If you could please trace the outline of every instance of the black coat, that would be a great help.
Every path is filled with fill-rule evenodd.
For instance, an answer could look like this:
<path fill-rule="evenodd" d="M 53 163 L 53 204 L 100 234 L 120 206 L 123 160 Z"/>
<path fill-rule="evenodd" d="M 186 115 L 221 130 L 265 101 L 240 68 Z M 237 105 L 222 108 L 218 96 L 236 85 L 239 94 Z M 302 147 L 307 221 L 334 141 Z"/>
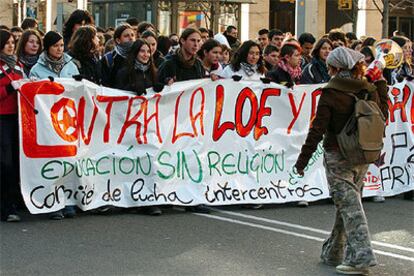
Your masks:
<path fill-rule="evenodd" d="M 102 85 L 104 86 L 111 87 L 115 87 L 115 83 L 118 70 L 126 66 L 126 59 L 121 56 L 117 54 L 115 50 L 114 50 L 110 52 L 109 52 L 104 55 L 100 61 L 100 65 L 102 78 Z"/>
<path fill-rule="evenodd" d="M 130 77 L 128 66 L 124 66 L 124 67 L 117 71 L 116 76 L 114 87 L 119 89 L 131 91 L 135 92 L 138 96 L 146 94 L 146 89 L 153 87 L 153 82 L 150 70 L 144 71 L 137 69 L 134 70 L 135 75 L 135 79 L 131 80 Z"/>
<path fill-rule="evenodd" d="M 311 62 L 307 65 L 305 67 L 302 72 L 302 74 L 300 83 L 303 84 L 315 84 L 324 83 L 328 82 L 330 78 L 329 76 L 325 77 L 318 67 L 319 66 L 317 66 Z"/>
<path fill-rule="evenodd" d="M 191 68 L 186 67 L 181 63 L 177 54 L 172 54 L 174 55 L 167 56 L 164 62 L 160 65 L 158 73 L 158 79 L 162 84 L 167 84 L 169 80 L 173 78 L 176 81 L 182 81 L 194 79 L 200 79 L 205 77 L 205 70 L 202 65 L 201 61 L 197 59 L 194 64 Z"/>
<path fill-rule="evenodd" d="M 294 82 L 291 77 L 290 74 L 283 70 L 279 67 L 276 68 L 270 71 L 266 74 L 266 77 L 270 79 L 274 82 L 285 86 L 291 88 L 289 87 L 293 87 L 294 83 Z"/>
<path fill-rule="evenodd" d="M 159 51 L 158 51 L 154 54 L 153 59 L 153 61 L 156 68 L 159 68 L 161 64 L 165 61 L 165 59 L 161 52 Z"/>
<path fill-rule="evenodd" d="M 73 57 L 72 61 L 74 62 L 78 69 L 80 75 L 84 78 L 99 85 L 101 82 L 102 77 L 101 76 L 101 67 L 100 69 L 101 64 L 98 60 L 92 57 L 88 58 L 77 57 L 70 52 L 68 54 Z"/>

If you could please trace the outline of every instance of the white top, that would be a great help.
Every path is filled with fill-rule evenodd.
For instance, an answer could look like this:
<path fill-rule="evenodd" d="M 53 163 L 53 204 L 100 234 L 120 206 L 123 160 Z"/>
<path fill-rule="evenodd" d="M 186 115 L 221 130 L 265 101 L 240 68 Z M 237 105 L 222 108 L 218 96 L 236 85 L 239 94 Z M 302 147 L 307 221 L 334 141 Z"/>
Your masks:
<path fill-rule="evenodd" d="M 233 75 L 237 75 L 242 77 L 242 80 L 249 81 L 255 81 L 259 80 L 264 77 L 264 74 L 258 73 L 260 72 L 255 72 L 253 75 L 249 76 L 241 69 L 237 71 L 234 71 L 231 64 L 227 66 L 219 73 L 220 78 L 221 77 L 227 79 L 232 78 Z"/>
<path fill-rule="evenodd" d="M 221 76 L 223 69 L 222 64 L 221 66 L 220 62 L 218 68 L 209 72 L 206 70 L 205 69 L 206 73 L 206 76 L 211 76 L 209 75 L 214 74 L 220 76 Z"/>

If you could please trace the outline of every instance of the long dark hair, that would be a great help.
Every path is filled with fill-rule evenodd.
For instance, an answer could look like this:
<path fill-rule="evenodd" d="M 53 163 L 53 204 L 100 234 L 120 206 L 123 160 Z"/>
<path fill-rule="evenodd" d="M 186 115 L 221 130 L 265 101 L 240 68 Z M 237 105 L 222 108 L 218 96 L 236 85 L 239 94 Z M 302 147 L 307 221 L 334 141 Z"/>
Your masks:
<path fill-rule="evenodd" d="M 142 47 L 142 46 L 146 45 L 150 50 L 150 46 L 145 40 L 141 39 L 137 39 L 132 45 L 128 53 L 126 67 L 127 65 L 128 77 L 129 81 L 134 89 L 138 89 L 135 86 L 137 82 L 137 78 L 134 66 L 135 65 L 135 61 L 139 52 Z M 150 65 L 150 74 L 153 85 L 156 83 L 156 79 L 157 73 L 152 57 L 151 56 L 149 61 Z"/>
<path fill-rule="evenodd" d="M 2 51 L 10 38 L 11 37 L 13 37 L 14 42 L 15 41 L 14 37 L 11 33 L 10 31 L 6 30 L 0 30 L 0 51 Z"/>
<path fill-rule="evenodd" d="M 28 30 L 24 31 L 18 43 L 16 53 L 17 57 L 20 57 L 25 55 L 25 47 L 31 35 L 33 35 L 37 37 L 39 41 L 39 48 L 36 54 L 39 55 L 40 55 L 43 49 L 42 46 L 42 39 L 40 35 L 37 30 L 31 29 L 26 29 Z"/>
<path fill-rule="evenodd" d="M 240 70 L 241 66 L 239 65 L 243 62 L 247 63 L 247 57 L 249 52 L 252 47 L 258 47 L 260 54 L 259 60 L 257 64 L 259 68 L 256 70 L 262 74 L 266 71 L 263 61 L 262 50 L 259 44 L 251 40 L 249 40 L 244 42 L 243 43 L 233 56 L 232 60 L 231 61 L 231 65 L 233 70 L 236 71 Z"/>
<path fill-rule="evenodd" d="M 69 44 L 69 48 L 73 57 L 79 60 L 82 59 L 88 59 L 94 56 L 94 53 L 97 51 L 96 46 L 93 41 L 96 35 L 96 29 L 92 26 L 82 26 L 73 34 Z"/>
<path fill-rule="evenodd" d="M 320 38 L 316 43 L 311 53 L 312 57 L 316 58 L 320 58 L 320 50 L 325 43 L 329 44 L 333 50 L 333 47 L 334 49 L 332 42 L 327 38 Z"/>
<path fill-rule="evenodd" d="M 78 9 L 74 11 L 73 11 L 68 19 L 65 23 L 63 29 L 63 36 L 65 40 L 69 40 L 71 37 L 73 33 L 73 27 L 77 24 L 81 24 L 83 20 L 84 22 L 85 20 L 85 24 L 93 24 L 93 19 L 89 12 L 86 10 L 82 10 Z"/>

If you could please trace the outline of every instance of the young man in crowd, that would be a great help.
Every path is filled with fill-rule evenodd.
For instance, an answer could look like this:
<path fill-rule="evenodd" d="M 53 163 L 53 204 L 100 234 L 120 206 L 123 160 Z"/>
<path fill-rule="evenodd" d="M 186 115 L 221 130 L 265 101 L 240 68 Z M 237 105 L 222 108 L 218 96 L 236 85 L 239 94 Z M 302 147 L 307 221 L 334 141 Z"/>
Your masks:
<path fill-rule="evenodd" d="M 136 33 L 136 37 L 138 37 L 138 30 L 139 20 L 135 17 L 128 17 L 126 21 L 124 22 L 127 23 L 132 26 L 132 28 L 135 32 Z"/>
<path fill-rule="evenodd" d="M 165 85 L 172 85 L 174 82 L 205 78 L 205 70 L 201 61 L 197 57 L 197 53 L 200 49 L 202 40 L 200 31 L 192 28 L 187 28 L 182 33 L 179 40 L 180 47 L 174 54 L 167 56 L 165 61 L 160 66 L 158 74 L 158 81 Z M 202 213 L 209 213 L 209 209 L 202 205 L 199 205 L 186 207 L 187 211 Z"/>
<path fill-rule="evenodd" d="M 328 37 L 331 41 L 333 45 L 333 48 L 342 47 L 342 46 L 346 46 L 346 39 L 345 34 L 342 30 L 338 29 L 333 29 L 328 33 Z"/>
<path fill-rule="evenodd" d="M 210 38 L 210 36 L 209 31 L 205 28 L 201 27 L 200 29 L 199 27 L 199 30 L 201 34 L 202 44 L 204 44 L 204 42 Z"/>
<path fill-rule="evenodd" d="M 282 31 L 277 29 L 273 29 L 269 31 L 269 36 L 268 34 L 269 40 L 269 44 L 274 46 L 278 48 L 280 50 L 282 46 L 283 41 L 285 37 Z"/>
<path fill-rule="evenodd" d="M 300 35 L 298 40 L 302 49 L 301 68 L 303 69 L 306 65 L 310 63 L 312 56 L 311 58 L 311 53 L 315 42 L 316 40 L 314 36 L 310 33 L 303 33 Z"/>
<path fill-rule="evenodd" d="M 260 29 L 258 33 L 258 41 L 262 50 L 264 50 L 269 44 L 269 30 L 267 29 Z"/>
<path fill-rule="evenodd" d="M 241 44 L 239 40 L 238 39 L 238 31 L 236 27 L 231 25 L 227 27 L 225 32 L 223 33 L 227 40 L 232 50 L 232 52 L 234 52 L 238 49 Z"/>
<path fill-rule="evenodd" d="M 267 45 L 269 46 L 265 47 L 264 52 L 265 68 L 266 66 L 267 71 L 269 71 L 273 70 L 276 65 L 278 64 L 279 58 L 279 49 L 272 45 Z"/>

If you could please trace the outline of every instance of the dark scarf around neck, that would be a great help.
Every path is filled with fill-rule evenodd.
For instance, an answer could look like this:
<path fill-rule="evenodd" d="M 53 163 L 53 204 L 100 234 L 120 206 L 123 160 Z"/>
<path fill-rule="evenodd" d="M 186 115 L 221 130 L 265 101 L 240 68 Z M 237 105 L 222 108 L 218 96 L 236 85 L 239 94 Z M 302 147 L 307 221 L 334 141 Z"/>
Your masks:
<path fill-rule="evenodd" d="M 177 50 L 177 55 L 181 64 L 186 68 L 190 68 L 193 67 L 196 61 L 196 58 L 197 57 L 193 56 L 188 60 L 187 61 L 182 53 L 183 50 L 181 48 Z"/>
<path fill-rule="evenodd" d="M 10 69 L 13 70 L 15 68 L 17 61 L 17 59 L 15 55 L 5 55 L 4 53 L 0 53 L 0 60 L 7 64 Z"/>

